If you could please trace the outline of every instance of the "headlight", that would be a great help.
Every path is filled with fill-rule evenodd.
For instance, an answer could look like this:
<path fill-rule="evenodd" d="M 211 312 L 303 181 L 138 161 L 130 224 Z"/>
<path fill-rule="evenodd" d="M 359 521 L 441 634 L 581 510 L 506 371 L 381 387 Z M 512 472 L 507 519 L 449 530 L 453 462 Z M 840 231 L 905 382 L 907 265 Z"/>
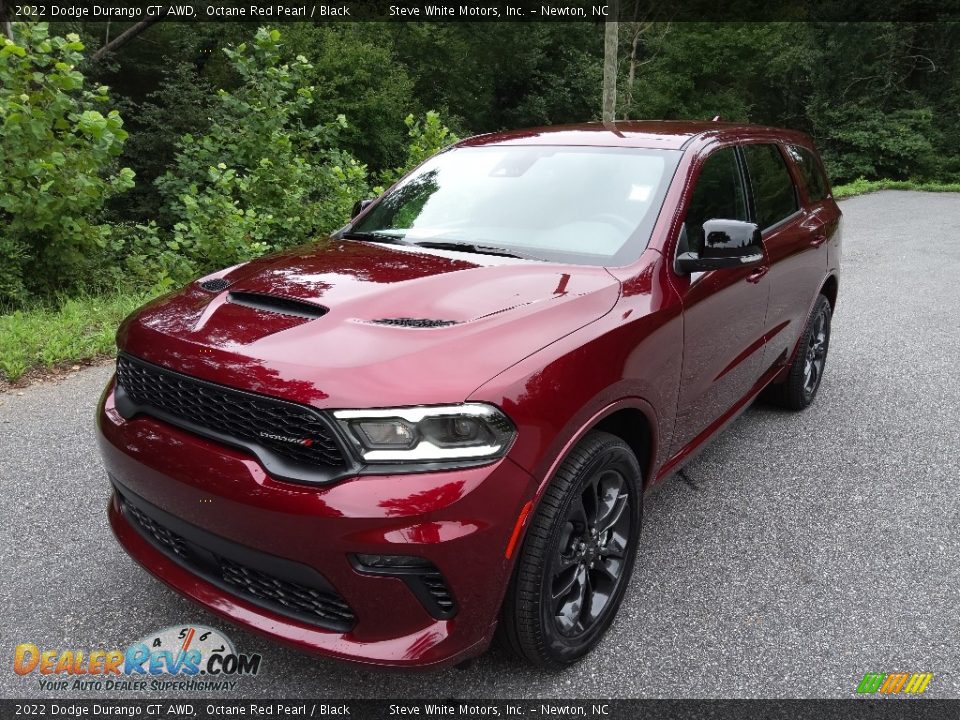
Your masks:
<path fill-rule="evenodd" d="M 339 410 L 332 413 L 367 463 L 381 463 L 484 460 L 501 457 L 507 450 L 515 434 L 515 429 L 511 421 L 496 407 L 483 404 L 464 404 L 460 405 L 363 410 Z"/>

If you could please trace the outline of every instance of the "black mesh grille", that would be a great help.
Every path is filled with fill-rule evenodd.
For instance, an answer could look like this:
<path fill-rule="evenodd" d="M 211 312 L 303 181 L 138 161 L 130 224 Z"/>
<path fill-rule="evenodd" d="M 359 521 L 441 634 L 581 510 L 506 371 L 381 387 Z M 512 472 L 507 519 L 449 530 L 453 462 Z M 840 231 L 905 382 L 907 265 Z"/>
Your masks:
<path fill-rule="evenodd" d="M 251 595 L 265 601 L 277 604 L 299 613 L 312 614 L 330 621 L 352 625 L 355 619 L 354 614 L 346 603 L 337 596 L 295 583 L 281 580 L 265 573 L 244 566 L 223 558 L 219 558 L 223 580 L 243 594 Z"/>
<path fill-rule="evenodd" d="M 389 318 L 373 320 L 372 322 L 379 324 L 403 327 L 422 328 L 431 328 L 447 326 L 458 323 L 452 320 L 413 318 L 399 317 L 401 318 Z"/>
<path fill-rule="evenodd" d="M 199 428 L 204 428 L 240 441 L 268 449 L 275 454 L 299 463 L 330 468 L 345 467 L 345 460 L 340 448 L 326 422 L 311 408 L 255 395 L 202 381 L 121 355 L 117 363 L 117 379 L 120 386 L 137 406 L 147 412 L 154 409 Z"/>
<path fill-rule="evenodd" d="M 189 549 L 183 538 L 160 525 L 129 503 L 125 503 L 124 508 L 126 513 L 159 544 L 176 555 L 185 559 L 189 557 Z"/>
<path fill-rule="evenodd" d="M 221 581 L 237 595 L 255 599 L 261 604 L 283 614 L 311 618 L 319 625 L 333 629 L 347 630 L 355 624 L 355 615 L 345 601 L 335 593 L 284 580 L 207 551 L 170 530 L 147 515 L 121 496 L 124 515 L 166 553 L 175 555 L 180 562 L 202 576 Z"/>
<path fill-rule="evenodd" d="M 221 278 L 208 280 L 201 283 L 201 287 L 206 290 L 212 292 L 219 292 L 225 289 L 231 285 L 231 281 Z"/>

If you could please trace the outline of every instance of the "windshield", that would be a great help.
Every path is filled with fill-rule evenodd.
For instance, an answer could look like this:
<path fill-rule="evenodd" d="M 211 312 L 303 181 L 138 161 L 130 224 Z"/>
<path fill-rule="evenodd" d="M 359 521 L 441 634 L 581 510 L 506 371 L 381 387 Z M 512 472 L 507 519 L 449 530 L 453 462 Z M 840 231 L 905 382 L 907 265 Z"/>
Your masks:
<path fill-rule="evenodd" d="M 636 259 L 645 247 L 680 155 L 679 151 L 618 148 L 531 146 L 460 147 L 431 158 L 388 193 L 366 215 L 349 228 L 349 234 L 371 233 L 372 239 L 389 242 L 391 237 L 409 243 L 460 243 L 515 252 L 518 256 L 547 260 L 597 265 L 623 265 Z"/>

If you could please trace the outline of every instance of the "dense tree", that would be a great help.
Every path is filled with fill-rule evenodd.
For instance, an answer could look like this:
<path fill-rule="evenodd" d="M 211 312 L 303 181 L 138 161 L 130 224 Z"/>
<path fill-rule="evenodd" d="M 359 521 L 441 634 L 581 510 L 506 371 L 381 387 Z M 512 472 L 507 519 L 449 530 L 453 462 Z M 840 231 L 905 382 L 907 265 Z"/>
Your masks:
<path fill-rule="evenodd" d="M 127 135 L 118 111 L 112 107 L 106 86 L 91 87 L 77 67 L 84 47 L 78 36 L 50 37 L 44 24 L 15 24 L 14 39 L 0 38 L 0 242 L 0 303 L 19 302 L 29 296 L 76 288 L 84 279 L 92 258 L 110 242 L 111 228 L 102 222 L 101 213 L 106 199 L 133 186 L 134 172 L 128 168 L 118 169 L 116 161 Z"/>
<path fill-rule="evenodd" d="M 654 29 L 640 37 L 637 49 L 623 47 L 622 53 L 643 63 L 635 80 L 623 91 L 629 103 L 620 110 L 631 117 L 708 118 L 719 114 L 723 118 L 799 128 L 811 134 L 820 145 L 835 181 L 865 177 L 955 179 L 959 170 L 956 149 L 960 90 L 958 55 L 960 25 L 946 22 L 936 26 L 905 23 L 829 23 L 820 25 L 793 23 L 708 24 L 680 23 Z"/>
<path fill-rule="evenodd" d="M 279 34 L 259 30 L 256 24 L 229 22 L 179 24 L 160 19 L 117 42 L 135 24 L 67 22 L 50 25 L 13 23 L 14 43 L 0 38 L 0 305 L 77 288 L 93 278 L 105 283 L 178 281 L 198 271 L 308 239 L 344 222 L 353 200 L 395 179 L 404 170 L 456 136 L 503 128 L 600 120 L 605 30 L 601 23 L 308 23 L 283 25 Z M 834 182 L 870 178 L 960 181 L 960 23 L 666 23 L 643 15 L 641 4 L 620 23 L 617 118 L 721 118 L 793 127 L 810 133 L 821 148 Z"/>

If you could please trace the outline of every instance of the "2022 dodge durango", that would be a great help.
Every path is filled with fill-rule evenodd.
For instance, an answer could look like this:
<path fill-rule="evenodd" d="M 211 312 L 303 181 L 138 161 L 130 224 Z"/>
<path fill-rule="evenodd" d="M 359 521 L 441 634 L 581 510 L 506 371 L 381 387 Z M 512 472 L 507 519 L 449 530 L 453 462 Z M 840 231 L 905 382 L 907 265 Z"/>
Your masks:
<path fill-rule="evenodd" d="M 641 122 L 534 129 L 473 137 L 433 156 L 373 202 L 358 203 L 353 220 L 330 238 L 215 273 L 146 305 L 122 323 L 117 368 L 98 410 L 99 443 L 113 489 L 108 515 L 117 539 L 136 561 L 175 590 L 224 618 L 299 649 L 361 663 L 411 667 L 460 663 L 483 652 L 497 631 L 520 658 L 549 669 L 569 665 L 597 645 L 615 617 L 636 561 L 643 491 L 675 471 L 763 391 L 785 407 L 800 410 L 812 403 L 822 380 L 838 286 L 842 220 L 814 146 L 804 134 L 765 127 L 703 122 Z"/>

